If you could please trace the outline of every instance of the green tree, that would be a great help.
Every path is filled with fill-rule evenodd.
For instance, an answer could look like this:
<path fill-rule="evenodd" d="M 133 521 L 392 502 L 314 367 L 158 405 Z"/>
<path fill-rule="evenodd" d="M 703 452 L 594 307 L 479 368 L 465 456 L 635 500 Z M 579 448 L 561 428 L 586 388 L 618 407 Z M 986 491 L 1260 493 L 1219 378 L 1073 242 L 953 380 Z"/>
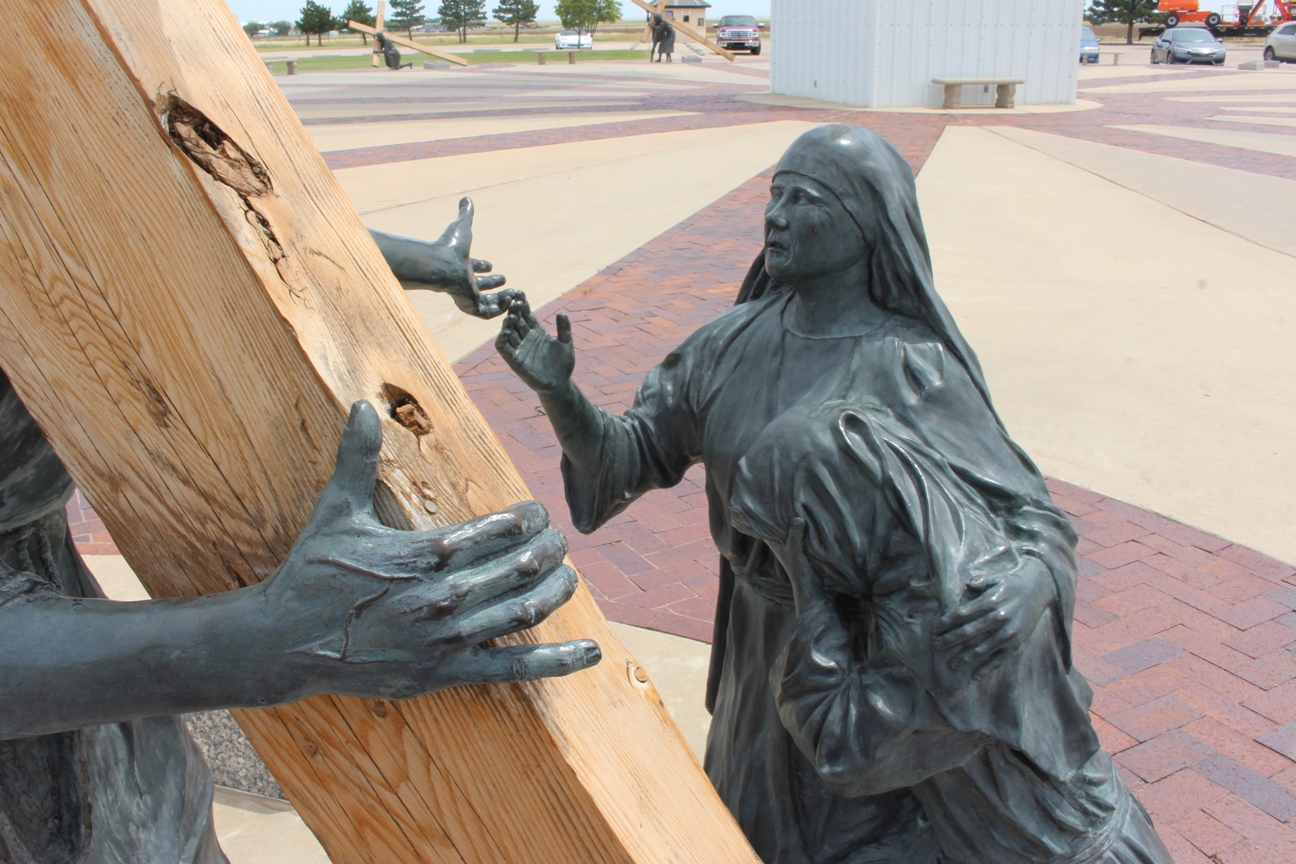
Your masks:
<path fill-rule="evenodd" d="M 277 36 L 285 36 L 290 34 L 293 26 L 291 22 L 282 20 L 269 23 L 266 26 Z"/>
<path fill-rule="evenodd" d="M 621 3 L 616 0 L 599 0 L 598 7 L 598 13 L 594 25 L 590 30 L 591 36 L 596 30 L 599 23 L 615 23 L 621 20 L 623 13 Z"/>
<path fill-rule="evenodd" d="M 1095 23 L 1121 23 L 1127 25 L 1127 44 L 1132 45 L 1134 24 L 1153 20 L 1157 17 L 1158 0 L 1092 0 L 1088 13 L 1088 18 Z"/>
<path fill-rule="evenodd" d="M 448 31 L 452 29 L 458 32 L 460 42 L 467 42 L 466 36 L 468 27 L 484 19 L 485 13 L 485 0 L 442 0 L 438 10 L 441 22 Z"/>
<path fill-rule="evenodd" d="M 422 25 L 426 21 L 423 4 L 417 0 L 390 0 L 391 13 L 384 23 L 395 30 L 405 30 L 410 38 L 413 38 L 412 31 L 414 27 Z"/>
<path fill-rule="evenodd" d="M 351 20 L 372 27 L 377 23 L 373 8 L 369 6 L 362 0 L 350 0 L 349 5 L 344 9 L 339 17 L 341 27 L 349 29 L 348 24 Z M 367 45 L 367 34 L 360 32 L 363 44 Z"/>
<path fill-rule="evenodd" d="M 600 23 L 613 22 L 620 20 L 622 13 L 621 4 L 616 0 L 560 0 L 555 6 L 555 11 L 558 15 L 564 28 L 574 29 L 594 35 Z"/>
<path fill-rule="evenodd" d="M 243 31 L 247 34 L 249 38 L 256 36 L 263 27 L 262 23 L 251 21 L 242 25 Z"/>
<path fill-rule="evenodd" d="M 335 19 L 330 8 L 319 3 L 314 0 L 307 0 L 300 12 L 300 18 L 296 25 L 307 36 L 307 45 L 310 45 L 310 36 L 314 34 L 317 40 L 317 44 L 322 45 L 322 35 L 334 29 Z"/>
<path fill-rule="evenodd" d="M 524 24 L 536 21 L 539 9 L 538 4 L 529 0 L 500 0 L 500 4 L 490 12 L 496 19 L 507 25 L 515 26 L 515 42 L 519 41 L 520 27 Z"/>

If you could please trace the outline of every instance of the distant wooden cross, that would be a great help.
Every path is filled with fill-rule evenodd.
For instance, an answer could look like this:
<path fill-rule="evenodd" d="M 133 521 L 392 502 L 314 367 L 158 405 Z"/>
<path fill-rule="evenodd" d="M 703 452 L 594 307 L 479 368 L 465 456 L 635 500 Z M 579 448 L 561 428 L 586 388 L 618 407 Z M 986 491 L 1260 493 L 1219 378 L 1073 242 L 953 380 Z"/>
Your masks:
<path fill-rule="evenodd" d="M 376 17 L 374 26 L 377 30 L 382 31 L 384 23 L 385 9 L 386 4 L 384 0 L 378 0 L 376 7 Z M 376 48 L 371 57 L 371 66 L 377 68 L 380 64 L 380 52 Z"/>
<path fill-rule="evenodd" d="M 377 7 L 376 18 L 374 27 L 352 20 L 347 25 L 349 29 L 376 37 L 380 35 L 385 39 L 398 46 L 433 56 L 451 63 L 463 66 L 469 65 L 467 61 L 454 54 L 447 52 L 384 32 L 383 28 L 385 8 L 385 3 L 379 0 Z M 380 50 L 375 50 L 372 61 L 374 68 L 379 65 Z"/>
<path fill-rule="evenodd" d="M 660 0 L 654 5 L 644 0 L 631 0 L 634 4 L 654 15 L 660 15 L 663 19 L 668 21 L 677 32 L 708 48 L 717 54 L 732 62 L 735 60 L 735 56 L 707 37 L 705 33 L 695 28 L 690 24 L 667 17 L 664 13 L 669 0 Z"/>
<path fill-rule="evenodd" d="M 665 4 L 668 0 L 658 0 L 645 25 L 645 28 L 639 42 L 637 42 L 635 47 L 642 42 L 653 43 L 653 37 L 652 14 L 660 14 L 664 18 L 664 11 L 660 12 L 654 10 L 658 8 L 664 10 Z"/>

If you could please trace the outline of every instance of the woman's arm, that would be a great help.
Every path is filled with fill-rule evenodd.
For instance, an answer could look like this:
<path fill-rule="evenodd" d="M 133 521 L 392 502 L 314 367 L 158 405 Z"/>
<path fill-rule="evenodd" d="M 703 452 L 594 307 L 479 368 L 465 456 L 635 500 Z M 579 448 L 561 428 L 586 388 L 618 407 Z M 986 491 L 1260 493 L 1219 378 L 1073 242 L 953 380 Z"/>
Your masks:
<path fill-rule="evenodd" d="M 611 416 L 591 403 L 572 379 L 575 366 L 575 354 L 569 317 L 563 313 L 557 316 L 557 337 L 552 337 L 539 324 L 523 295 L 516 298 L 509 310 L 495 345 L 510 367 L 539 397 L 565 455 L 581 470 L 589 470 L 597 467 L 602 449 L 605 428 Z"/>
<path fill-rule="evenodd" d="M 954 668 L 978 674 L 994 666 L 1029 638 L 1044 611 L 1052 609 L 1065 663 L 1070 666 L 1070 629 L 1075 599 L 1074 530 L 1063 513 L 1053 505 L 1040 473 L 1025 453 L 1009 437 L 983 394 L 976 388 L 962 364 L 949 358 L 940 342 L 917 342 L 904 345 L 896 379 L 904 398 L 895 401 L 905 423 L 920 434 L 947 461 L 957 475 L 983 499 L 1002 523 L 1004 534 L 1024 563 L 1017 571 L 974 578 L 966 584 L 969 594 L 957 608 L 949 609 L 937 624 L 939 648 L 958 648 L 951 657 Z"/>
<path fill-rule="evenodd" d="M 906 667 L 885 653 L 859 661 L 851 647 L 851 636 L 824 592 L 822 580 L 804 550 L 804 519 L 794 520 L 786 548 L 777 553 L 792 582 L 797 614 L 796 627 L 771 671 L 771 683 L 782 723 L 824 780 L 836 793 L 848 796 L 870 795 L 916 785 L 931 776 L 960 766 L 993 740 L 986 734 L 953 730 L 921 684 Z"/>
<path fill-rule="evenodd" d="M 647 374 L 629 411 L 617 417 L 592 404 L 571 378 L 576 364 L 570 321 L 564 313 L 557 316 L 557 337 L 551 337 L 538 322 L 521 293 L 512 302 L 495 345 L 510 367 L 539 397 L 564 453 L 562 467 L 567 499 L 575 526 L 585 534 L 593 531 L 648 490 L 676 485 L 690 466 L 700 459 L 699 425 L 687 395 L 691 364 L 677 352 Z"/>

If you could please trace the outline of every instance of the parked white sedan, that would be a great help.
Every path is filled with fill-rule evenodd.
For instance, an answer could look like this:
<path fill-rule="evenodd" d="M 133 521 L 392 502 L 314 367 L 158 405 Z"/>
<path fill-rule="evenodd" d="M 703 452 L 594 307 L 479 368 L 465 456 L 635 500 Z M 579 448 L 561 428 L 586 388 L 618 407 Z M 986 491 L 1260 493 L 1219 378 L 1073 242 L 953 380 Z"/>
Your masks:
<path fill-rule="evenodd" d="M 592 49 L 592 37 L 588 34 L 572 29 L 566 29 L 555 35 L 555 50 L 575 50 Z"/>
<path fill-rule="evenodd" d="M 1264 59 L 1291 62 L 1296 62 L 1296 22 L 1289 22 L 1280 26 L 1271 33 L 1266 42 L 1264 50 Z"/>

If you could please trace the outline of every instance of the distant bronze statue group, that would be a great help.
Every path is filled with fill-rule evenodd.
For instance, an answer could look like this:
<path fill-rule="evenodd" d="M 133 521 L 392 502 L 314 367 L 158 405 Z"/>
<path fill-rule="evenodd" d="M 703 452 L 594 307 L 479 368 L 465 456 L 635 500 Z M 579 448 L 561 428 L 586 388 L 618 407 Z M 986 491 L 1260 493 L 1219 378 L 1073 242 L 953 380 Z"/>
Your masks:
<path fill-rule="evenodd" d="M 652 35 L 652 47 L 650 53 L 650 62 L 661 62 L 661 57 L 665 56 L 667 64 L 673 62 L 672 56 L 674 52 L 675 38 L 675 30 L 669 22 L 660 15 L 653 15 L 650 24 Z"/>
<path fill-rule="evenodd" d="M 1076 591 L 1075 531 L 999 418 L 975 354 L 937 293 L 910 166 L 888 142 L 863 129 L 829 124 L 804 133 L 785 153 L 772 180 L 763 246 L 730 309 L 694 333 L 647 374 L 629 411 L 615 416 L 591 404 L 573 380 L 576 358 L 570 321 L 559 314 L 556 337 L 542 328 L 522 293 L 505 289 L 467 249 L 470 204 L 435 243 L 374 234 L 388 262 L 403 282 L 449 293 L 468 315 L 504 318 L 496 349 L 535 393 L 562 447 L 561 472 L 573 523 L 592 533 L 651 489 L 670 487 L 701 462 L 721 574 L 707 703 L 713 715 L 704 765 L 712 783 L 766 864 L 1171 864 L 1171 857 L 1099 744 L 1088 714 L 1092 692 L 1072 663 L 1071 630 Z M 337 466 L 298 542 L 277 573 L 261 585 L 206 597 L 124 604 L 106 600 L 73 545 L 63 511 L 72 481 L 7 380 L 0 378 L 0 861 L 28 864 L 75 862 L 224 862 L 211 822 L 211 780 L 176 713 L 279 704 L 319 693 L 401 699 L 464 683 L 521 680 L 579 672 L 601 659 L 591 641 L 484 649 L 481 643 L 520 628 L 507 609 L 521 593 L 542 618 L 573 594 L 576 576 L 562 563 L 566 545 L 538 504 L 526 503 L 437 534 L 385 529 L 372 513 L 380 427 L 371 405 L 356 403 L 339 447 Z M 406 590 L 449 591 L 472 574 L 472 599 L 431 623 L 402 616 L 399 590 L 367 609 L 364 627 L 340 635 L 372 584 L 453 535 L 455 552 L 422 568 L 435 576 Z M 256 675 L 237 665 L 204 621 L 236 621 L 248 602 L 271 609 L 275 627 L 224 634 L 255 649 Z M 673 38 L 656 39 L 653 53 L 671 54 Z"/>
<path fill-rule="evenodd" d="M 407 62 L 403 63 L 401 53 L 395 44 L 383 33 L 379 32 L 374 35 L 376 46 L 375 53 L 379 53 L 383 56 L 386 67 L 391 71 L 398 71 L 403 68 L 412 68 L 412 63 Z"/>

